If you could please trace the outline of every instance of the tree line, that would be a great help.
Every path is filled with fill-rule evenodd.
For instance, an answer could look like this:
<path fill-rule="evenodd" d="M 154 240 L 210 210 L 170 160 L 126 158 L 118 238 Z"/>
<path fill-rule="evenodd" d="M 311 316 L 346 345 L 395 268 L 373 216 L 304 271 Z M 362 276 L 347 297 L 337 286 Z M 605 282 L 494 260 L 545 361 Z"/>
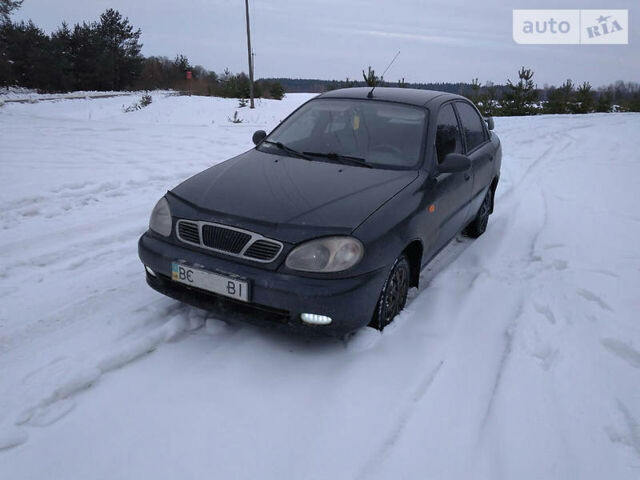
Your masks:
<path fill-rule="evenodd" d="M 560 87 L 546 87 L 539 90 L 533 81 L 534 71 L 523 66 L 518 72 L 518 80 L 514 82 L 508 80 L 506 86 L 500 94 L 494 85 L 488 84 L 482 86 L 477 79 L 473 79 L 467 90 L 461 93 L 474 102 L 485 116 L 511 115 L 558 114 L 582 114 L 586 113 L 619 111 L 640 112 L 640 84 L 620 81 L 606 87 L 594 90 L 590 83 L 586 81 L 576 86 L 571 79 L 566 80 Z"/>
<path fill-rule="evenodd" d="M 248 75 L 243 72 L 234 74 L 227 68 L 220 74 L 198 65 L 193 66 L 185 55 L 178 55 L 172 60 L 166 57 L 156 56 L 144 58 L 140 75 L 134 85 L 134 89 L 139 90 L 169 89 L 192 93 L 198 95 L 246 99 L 250 94 L 250 81 Z M 254 97 L 259 98 L 265 98 L 282 99 L 285 93 L 283 86 L 277 81 L 259 80 L 254 82 Z M 186 72 L 190 71 L 192 77 L 189 81 L 186 77 Z"/>
<path fill-rule="evenodd" d="M 165 57 L 144 57 L 141 53 L 141 30 L 132 26 L 129 20 L 113 9 L 107 9 L 97 21 L 79 23 L 71 27 L 64 22 L 52 34 L 47 34 L 31 21 L 11 22 L 8 17 L 11 10 L 8 6 L 11 2 L 14 10 L 20 3 L 9 0 L 0 0 L 0 87 L 17 86 L 35 89 L 44 93 L 53 93 L 83 90 L 135 90 L 168 89 L 191 92 L 195 94 L 239 98 L 247 98 L 249 94 L 249 77 L 243 73 L 234 74 L 226 69 L 221 75 L 190 63 L 186 56 L 178 55 L 172 60 Z M 254 82 L 254 96 L 281 99 L 285 90 L 278 82 L 268 81 Z M 187 71 L 191 71 L 191 79 L 187 79 Z"/>
<path fill-rule="evenodd" d="M 529 115 L 543 113 L 576 113 L 626 111 L 640 111 L 640 83 L 618 81 L 608 86 L 595 89 L 587 82 L 575 84 L 572 80 L 568 80 L 558 87 L 545 85 L 541 88 L 533 83 L 533 73 L 530 69 L 525 68 L 517 72 L 517 81 L 509 81 L 505 84 L 495 84 L 488 82 L 483 85 L 476 79 L 466 82 L 410 83 L 401 78 L 397 81 L 389 81 L 378 77 L 372 69 L 363 70 L 362 79 L 329 80 L 315 79 L 272 78 L 282 84 L 287 92 L 322 92 L 339 88 L 371 86 L 374 82 L 379 86 L 425 89 L 463 95 L 476 103 L 483 114 L 496 116 L 505 115 Z"/>
<path fill-rule="evenodd" d="M 139 29 L 135 29 L 116 10 L 106 10 L 97 22 L 77 24 L 71 29 L 65 22 L 49 36 L 30 21 L 17 23 L 7 22 L 0 26 L 0 41 L 2 48 L 0 59 L 0 84 L 4 86 L 16 85 L 29 88 L 34 88 L 44 92 L 64 92 L 72 90 L 120 90 L 132 87 L 142 67 L 141 45 L 139 41 L 141 33 Z"/>
<path fill-rule="evenodd" d="M 97 21 L 70 26 L 64 23 L 49 35 L 30 21 L 10 22 L 9 14 L 21 5 L 23 0 L 0 0 L 0 87 L 17 86 L 35 89 L 47 93 L 81 90 L 138 90 L 171 89 L 195 94 L 246 99 L 249 95 L 249 77 L 244 73 L 232 73 L 227 69 L 220 74 L 190 63 L 185 55 L 177 55 L 173 60 L 166 57 L 144 57 L 141 53 L 141 30 L 131 25 L 129 20 L 113 9 L 106 10 Z M 568 80 L 559 87 L 538 88 L 533 82 L 533 70 L 523 67 L 519 70 L 516 82 L 509 79 L 505 85 L 482 84 L 476 78 L 469 83 L 407 83 L 403 78 L 396 82 L 389 82 L 377 75 L 374 69 L 362 70 L 362 80 L 347 78 L 343 81 L 277 78 L 254 81 L 254 96 L 281 99 L 286 91 L 318 92 L 340 88 L 371 85 L 434 89 L 463 95 L 473 100 L 484 115 L 529 115 L 541 113 L 579 113 L 621 111 L 640 111 L 640 84 L 619 82 L 596 90 L 587 82 L 577 85 Z M 192 79 L 186 78 L 190 70 Z"/>
<path fill-rule="evenodd" d="M 331 81 L 324 85 L 326 90 L 364 86 L 384 86 L 404 88 L 423 88 L 459 94 L 465 96 L 474 102 L 484 116 L 517 116 L 547 113 L 552 114 L 605 112 L 618 111 L 640 112 L 640 84 L 636 83 L 619 81 L 611 85 L 594 90 L 588 81 L 576 86 L 570 78 L 559 87 L 547 86 L 541 89 L 533 82 L 534 71 L 523 66 L 518 72 L 518 81 L 507 80 L 506 85 L 496 85 L 492 83 L 481 85 L 477 78 L 468 83 L 457 83 L 425 84 L 407 83 L 403 77 L 398 82 L 388 82 L 377 75 L 370 65 L 367 70 L 362 70 L 362 80 Z M 294 84 L 300 85 L 304 81 L 294 80 Z M 287 79 L 279 79 L 287 87 Z M 317 85 L 319 81 L 313 80 L 313 84 Z"/>

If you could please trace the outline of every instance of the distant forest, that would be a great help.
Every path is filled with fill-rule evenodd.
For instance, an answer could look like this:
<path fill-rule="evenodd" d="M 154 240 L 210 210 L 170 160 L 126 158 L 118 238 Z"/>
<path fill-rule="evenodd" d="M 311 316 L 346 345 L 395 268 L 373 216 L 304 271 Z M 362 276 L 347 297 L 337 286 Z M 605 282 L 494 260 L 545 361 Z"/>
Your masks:
<path fill-rule="evenodd" d="M 640 111 L 640 83 L 618 81 L 611 85 L 594 90 L 588 82 L 577 85 L 569 79 L 559 87 L 549 86 L 538 88 L 533 81 L 534 72 L 523 67 L 517 72 L 517 81 L 500 85 L 489 83 L 482 85 L 476 78 L 469 82 L 460 82 L 410 83 L 403 80 L 391 82 L 377 77 L 370 66 L 367 72 L 363 71 L 363 80 L 353 80 L 347 79 L 343 81 L 315 79 L 269 78 L 263 80 L 269 82 L 277 82 L 283 86 L 285 92 L 314 92 L 319 93 L 339 88 L 370 86 L 374 84 L 380 86 L 434 90 L 461 95 L 471 99 L 485 115 L 524 115 L 542 113 L 578 113 L 624 111 Z"/>
<path fill-rule="evenodd" d="M 298 79 L 282 77 L 280 78 L 265 78 L 266 81 L 277 81 L 281 83 L 287 92 L 294 93 L 310 92 L 311 93 L 319 93 L 339 88 L 358 86 L 365 86 L 368 84 L 363 80 L 358 81 L 347 79 L 343 81 L 316 79 Z M 394 87 L 399 86 L 409 88 L 426 89 L 458 94 L 461 92 L 469 92 L 472 90 L 471 83 L 458 82 L 456 83 L 445 82 L 429 83 L 404 83 L 400 82 L 383 82 L 385 86 Z M 507 86 L 495 86 L 501 92 Z"/>
<path fill-rule="evenodd" d="M 246 99 L 249 95 L 250 81 L 245 73 L 234 73 L 228 70 L 218 73 L 190 63 L 187 56 L 179 55 L 172 59 L 165 57 L 144 57 L 141 53 L 141 30 L 136 28 L 116 10 L 108 9 L 96 21 L 70 26 L 64 23 L 49 35 L 32 22 L 12 22 L 9 14 L 20 6 L 21 0 L 0 0 L 0 87 L 25 87 L 48 93 L 84 90 L 141 90 L 168 89 L 200 95 Z M 509 79 L 503 84 L 481 84 L 476 78 L 467 83 L 410 83 L 403 80 L 391 82 L 377 76 L 373 68 L 363 69 L 361 78 L 340 80 L 275 78 L 263 78 L 254 82 L 255 97 L 281 99 L 286 92 L 322 92 L 333 89 L 360 86 L 394 86 L 404 88 L 430 89 L 463 95 L 474 101 L 484 115 L 529 115 L 541 113 L 578 113 L 624 111 L 640 111 L 640 84 L 620 81 L 608 86 L 595 89 L 587 82 L 575 84 L 570 79 L 558 87 L 538 88 L 533 79 L 535 72 L 522 66 L 513 81 Z"/>

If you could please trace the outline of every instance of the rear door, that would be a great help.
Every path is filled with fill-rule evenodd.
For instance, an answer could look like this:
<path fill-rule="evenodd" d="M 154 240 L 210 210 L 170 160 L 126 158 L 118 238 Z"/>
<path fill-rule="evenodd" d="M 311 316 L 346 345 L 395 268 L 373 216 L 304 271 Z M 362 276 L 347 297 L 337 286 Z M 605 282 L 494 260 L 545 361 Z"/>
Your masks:
<path fill-rule="evenodd" d="M 468 214 L 469 201 L 472 193 L 471 169 L 467 172 L 449 173 L 439 173 L 435 178 L 433 212 L 438 220 L 439 226 L 434 245 L 437 251 L 448 242 L 464 227 Z M 438 114 L 436 136 L 434 145 L 436 162 L 436 166 L 442 163 L 447 153 L 464 153 L 464 145 L 458 120 L 452 102 L 442 106 Z"/>
<path fill-rule="evenodd" d="M 469 220 L 476 214 L 492 181 L 493 163 L 493 148 L 491 144 L 485 122 L 475 107 L 466 101 L 456 101 L 455 104 L 462 130 L 462 135 L 465 146 L 465 153 L 470 158 L 472 163 L 473 177 L 470 206 L 469 211 Z"/>

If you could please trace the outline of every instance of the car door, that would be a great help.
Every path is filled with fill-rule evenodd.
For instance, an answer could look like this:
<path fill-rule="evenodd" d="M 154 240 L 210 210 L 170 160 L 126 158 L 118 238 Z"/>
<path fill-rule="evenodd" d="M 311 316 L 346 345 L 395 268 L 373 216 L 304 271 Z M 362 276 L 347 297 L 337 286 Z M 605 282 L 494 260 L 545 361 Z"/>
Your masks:
<path fill-rule="evenodd" d="M 435 141 L 433 146 L 435 161 L 434 193 L 433 212 L 439 224 L 438 231 L 434 244 L 436 251 L 440 249 L 454 237 L 465 225 L 465 221 L 468 216 L 468 209 L 472 191 L 472 171 L 453 173 L 438 173 L 437 166 L 442 163 L 446 155 L 450 153 L 464 153 L 464 145 L 457 116 L 452 103 L 447 103 L 440 108 L 437 119 Z"/>
<path fill-rule="evenodd" d="M 476 214 L 480 207 L 492 180 L 492 176 L 493 148 L 491 144 L 485 122 L 475 107 L 466 101 L 456 101 L 455 105 L 462 130 L 462 135 L 464 142 L 466 155 L 471 159 L 473 175 L 471 199 L 469 211 L 469 221 Z"/>

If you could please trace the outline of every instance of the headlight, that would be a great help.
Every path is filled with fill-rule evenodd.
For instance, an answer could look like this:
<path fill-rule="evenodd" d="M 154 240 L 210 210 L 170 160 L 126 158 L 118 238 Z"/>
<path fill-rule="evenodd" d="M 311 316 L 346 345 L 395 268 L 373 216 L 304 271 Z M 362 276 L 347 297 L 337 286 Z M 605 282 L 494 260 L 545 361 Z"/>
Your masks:
<path fill-rule="evenodd" d="M 287 258 L 285 263 L 288 268 L 295 270 L 311 272 L 336 272 L 345 270 L 357 264 L 363 256 L 364 248 L 360 241 L 351 237 L 326 237 L 307 242 L 293 249 Z"/>
<path fill-rule="evenodd" d="M 172 226 L 172 218 L 170 208 L 167 200 L 163 197 L 157 203 L 152 211 L 149 223 L 149 229 L 163 236 L 168 236 L 171 234 Z"/>

